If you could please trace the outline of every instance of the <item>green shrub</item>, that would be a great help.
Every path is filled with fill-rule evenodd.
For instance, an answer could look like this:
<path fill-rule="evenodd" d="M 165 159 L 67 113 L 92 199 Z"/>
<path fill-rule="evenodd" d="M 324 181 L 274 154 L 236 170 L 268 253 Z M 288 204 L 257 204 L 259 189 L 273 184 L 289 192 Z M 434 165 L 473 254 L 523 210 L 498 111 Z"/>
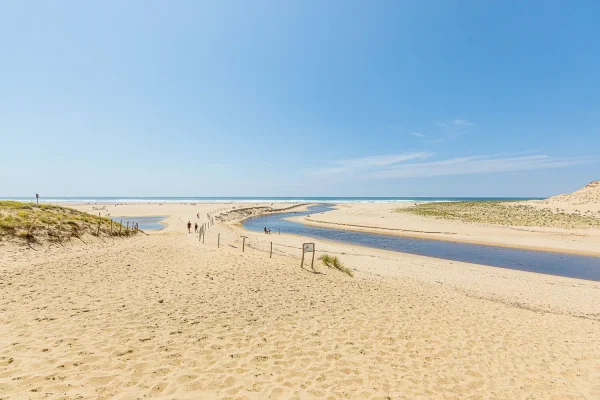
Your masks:
<path fill-rule="evenodd" d="M 325 265 L 331 268 L 334 268 L 352 277 L 354 276 L 353 271 L 348 268 L 344 266 L 338 258 L 337 256 L 331 256 L 327 254 L 326 254 L 318 258 L 325 264 Z"/>

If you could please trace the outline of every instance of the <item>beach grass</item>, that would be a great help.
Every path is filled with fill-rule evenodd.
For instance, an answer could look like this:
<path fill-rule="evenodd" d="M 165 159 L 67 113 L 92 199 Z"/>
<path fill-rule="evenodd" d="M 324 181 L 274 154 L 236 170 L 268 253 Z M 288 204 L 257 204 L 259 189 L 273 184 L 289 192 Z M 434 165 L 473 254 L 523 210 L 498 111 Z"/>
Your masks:
<path fill-rule="evenodd" d="M 325 264 L 325 265 L 331 268 L 334 268 L 344 273 L 345 273 L 351 277 L 354 277 L 353 271 L 343 265 L 337 256 L 331 256 L 327 254 L 326 254 L 318 258 Z"/>
<path fill-rule="evenodd" d="M 122 235 L 132 235 L 132 231 L 127 229 L 116 222 L 112 222 L 112 231 L 110 218 L 97 216 L 69 208 L 55 205 L 27 203 L 12 201 L 0 201 L 0 240 L 17 239 L 24 240 L 28 242 L 39 242 L 46 240 L 60 242 L 76 237 L 81 238 L 82 235 L 87 234 L 98 236 L 118 236 L 120 231 Z"/>
<path fill-rule="evenodd" d="M 544 208 L 537 208 L 529 205 L 512 202 L 480 201 L 482 202 L 443 202 L 418 204 L 412 207 L 400 208 L 395 211 L 420 216 L 474 223 L 481 223 L 508 226 L 520 226 L 541 227 L 575 229 L 600 228 L 600 219 L 593 216 L 583 215 Z"/>

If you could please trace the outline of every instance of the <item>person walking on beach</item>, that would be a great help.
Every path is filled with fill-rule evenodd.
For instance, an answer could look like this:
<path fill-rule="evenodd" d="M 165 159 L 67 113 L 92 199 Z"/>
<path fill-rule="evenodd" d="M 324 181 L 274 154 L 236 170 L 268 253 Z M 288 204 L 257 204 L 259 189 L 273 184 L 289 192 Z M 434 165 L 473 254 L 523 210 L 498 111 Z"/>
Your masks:
<path fill-rule="evenodd" d="M 197 234 L 198 230 L 198 223 L 195 223 L 195 231 Z"/>
<path fill-rule="evenodd" d="M 188 232 L 191 233 L 191 221 L 188 221 L 187 225 L 188 229 Z"/>

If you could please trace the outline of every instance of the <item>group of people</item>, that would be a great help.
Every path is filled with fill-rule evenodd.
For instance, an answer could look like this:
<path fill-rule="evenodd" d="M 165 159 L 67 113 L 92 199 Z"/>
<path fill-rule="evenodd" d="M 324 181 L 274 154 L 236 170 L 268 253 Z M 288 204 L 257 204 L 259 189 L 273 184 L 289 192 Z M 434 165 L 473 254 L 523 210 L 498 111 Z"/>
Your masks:
<path fill-rule="evenodd" d="M 187 226 L 189 234 L 190 232 L 191 234 L 191 225 L 192 227 L 191 221 L 188 221 Z M 198 231 L 198 223 L 195 223 L 194 225 L 195 233 L 199 232 Z"/>
<path fill-rule="evenodd" d="M 187 225 L 188 231 L 188 233 L 191 233 L 191 228 L 192 224 L 191 221 L 188 221 Z M 264 229 L 264 233 L 267 234 L 271 234 L 271 230 L 266 227 Z M 194 225 L 195 233 L 198 233 L 198 223 L 195 223 Z"/>

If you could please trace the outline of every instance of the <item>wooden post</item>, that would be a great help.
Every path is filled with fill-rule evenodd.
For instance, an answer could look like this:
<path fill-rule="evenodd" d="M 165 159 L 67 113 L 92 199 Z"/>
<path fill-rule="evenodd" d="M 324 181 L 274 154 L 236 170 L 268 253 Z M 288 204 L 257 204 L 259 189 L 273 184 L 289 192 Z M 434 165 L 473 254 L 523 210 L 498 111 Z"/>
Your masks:
<path fill-rule="evenodd" d="M 301 263 L 301 267 L 303 267 L 304 263 L 304 248 L 302 248 L 302 254 Z"/>
<path fill-rule="evenodd" d="M 245 241 L 246 237 L 242 237 L 243 239 L 242 253 L 243 251 L 244 253 L 245 247 Z"/>
<path fill-rule="evenodd" d="M 220 246 L 220 233 L 218 233 L 218 249 Z"/>
<path fill-rule="evenodd" d="M 129 228 L 129 221 L 127 221 L 127 225 L 126 232 L 128 236 Z"/>
<path fill-rule="evenodd" d="M 99 221 L 97 235 L 99 236 L 100 231 L 101 221 Z"/>
<path fill-rule="evenodd" d="M 273 245 L 272 247 L 272 241 L 270 244 L 270 258 L 272 258 L 272 249 Z"/>
<path fill-rule="evenodd" d="M 311 269 L 315 270 L 314 269 L 314 265 L 315 251 L 313 247 L 312 258 L 311 265 Z"/>
<path fill-rule="evenodd" d="M 110 231 L 110 235 L 112 236 L 113 224 L 113 220 L 111 219 Z"/>
<path fill-rule="evenodd" d="M 119 232 L 119 236 L 121 236 L 121 230 L 123 225 L 122 224 L 122 220 L 120 220 Z"/>
<path fill-rule="evenodd" d="M 203 230 L 202 239 L 202 243 L 204 244 L 205 233 Z"/>

